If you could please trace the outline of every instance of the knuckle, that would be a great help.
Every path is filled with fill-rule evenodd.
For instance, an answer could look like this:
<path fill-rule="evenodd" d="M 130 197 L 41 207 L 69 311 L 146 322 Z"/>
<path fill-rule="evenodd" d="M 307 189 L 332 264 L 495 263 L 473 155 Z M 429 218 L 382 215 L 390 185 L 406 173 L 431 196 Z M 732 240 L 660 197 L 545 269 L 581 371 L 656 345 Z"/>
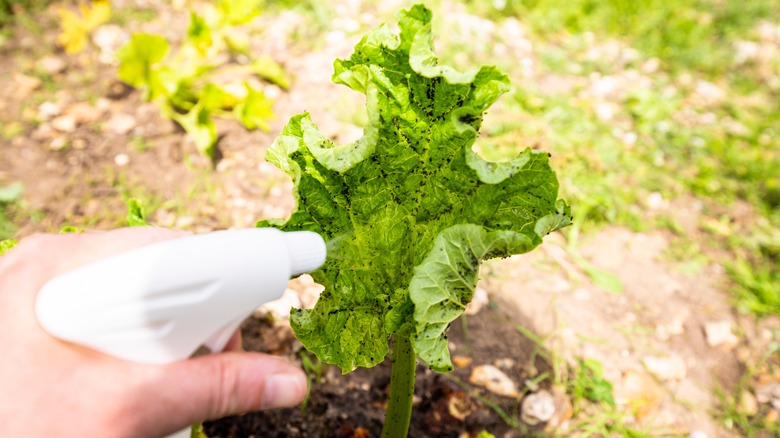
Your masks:
<path fill-rule="evenodd" d="M 51 235 L 42 233 L 35 233 L 21 240 L 17 246 L 17 250 L 21 252 L 26 251 L 37 251 L 49 245 L 52 237 Z"/>
<path fill-rule="evenodd" d="M 0 265 L 7 269 L 12 269 L 10 272 L 18 273 L 45 270 L 56 264 L 57 257 L 52 257 L 57 253 L 59 248 L 72 248 L 74 241 L 69 244 L 62 241 L 66 236 L 40 233 L 35 233 L 20 240 L 18 244 L 9 252 L 0 258 Z M 14 268 L 7 268 L 10 266 Z"/>
<path fill-rule="evenodd" d="M 233 361 L 224 359 L 215 361 L 215 366 L 214 374 L 218 379 L 218 383 L 214 388 L 214 392 L 211 397 L 211 411 L 215 417 L 222 417 L 236 412 L 238 407 L 238 401 L 236 395 L 239 388 L 238 376 L 238 372 Z"/>
<path fill-rule="evenodd" d="M 0 278 L 7 278 L 6 273 L 13 273 L 18 274 L 31 267 L 27 261 L 32 257 L 39 257 L 47 252 L 42 251 L 49 245 L 50 236 L 42 233 L 36 233 L 23 239 L 10 251 L 0 258 L 0 274 Z"/>

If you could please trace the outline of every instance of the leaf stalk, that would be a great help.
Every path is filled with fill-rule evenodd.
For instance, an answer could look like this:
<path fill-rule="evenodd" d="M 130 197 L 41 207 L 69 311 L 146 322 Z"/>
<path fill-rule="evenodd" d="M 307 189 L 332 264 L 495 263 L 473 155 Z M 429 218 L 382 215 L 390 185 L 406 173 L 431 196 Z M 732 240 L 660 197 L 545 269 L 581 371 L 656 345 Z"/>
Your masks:
<path fill-rule="evenodd" d="M 416 355 L 413 350 L 409 336 L 396 333 L 393 338 L 391 376 L 389 400 L 383 427 L 380 438 L 406 438 L 409 430 L 413 404 L 416 363 Z"/>

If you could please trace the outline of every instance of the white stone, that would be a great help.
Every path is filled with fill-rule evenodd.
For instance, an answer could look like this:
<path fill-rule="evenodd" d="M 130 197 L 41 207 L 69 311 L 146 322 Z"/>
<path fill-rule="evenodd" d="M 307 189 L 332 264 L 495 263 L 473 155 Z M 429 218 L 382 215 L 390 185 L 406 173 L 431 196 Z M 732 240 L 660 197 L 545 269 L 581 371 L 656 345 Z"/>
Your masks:
<path fill-rule="evenodd" d="M 780 411 L 780 383 L 774 382 L 760 386 L 756 391 L 756 398 L 759 403 L 770 403 L 774 409 Z"/>
<path fill-rule="evenodd" d="M 30 94 L 39 89 L 42 85 L 42 81 L 35 77 L 27 76 L 17 72 L 13 72 L 13 80 L 12 89 L 15 94 L 15 96 L 18 100 L 22 100 L 28 98 Z"/>
<path fill-rule="evenodd" d="M 530 394 L 524 398 L 521 407 L 521 419 L 525 424 L 534 425 L 547 422 L 552 418 L 555 413 L 555 403 L 552 394 L 545 390 Z"/>
<path fill-rule="evenodd" d="M 660 192 L 651 192 L 646 199 L 646 206 L 652 210 L 657 210 L 665 207 L 667 204 L 663 196 Z"/>
<path fill-rule="evenodd" d="M 695 92 L 705 99 L 710 102 L 717 102 L 725 98 L 725 92 L 717 85 L 711 82 L 700 80 L 695 83 Z"/>
<path fill-rule="evenodd" d="M 642 64 L 641 68 L 642 72 L 646 74 L 650 74 L 654 73 L 659 69 L 660 65 L 660 60 L 657 58 L 650 58 Z"/>
<path fill-rule="evenodd" d="M 735 61 L 740 64 L 757 58 L 760 52 L 760 47 L 758 43 L 751 41 L 737 41 L 735 44 Z"/>
<path fill-rule="evenodd" d="M 733 346 L 738 343 L 738 339 L 732 332 L 732 325 L 731 321 L 725 320 L 723 321 L 713 322 L 705 324 L 704 329 L 707 342 L 710 347 L 717 347 L 722 345 L 729 346 Z"/>
<path fill-rule="evenodd" d="M 47 121 L 54 117 L 59 115 L 61 112 L 60 106 L 52 102 L 46 101 L 41 104 L 38 108 L 38 118 L 42 121 Z"/>
<path fill-rule="evenodd" d="M 70 133 L 74 132 L 76 128 L 76 120 L 73 116 L 69 115 L 62 115 L 64 116 L 59 116 L 51 120 L 50 125 L 56 130 L 61 132 Z"/>
<path fill-rule="evenodd" d="M 112 24 L 101 26 L 94 31 L 92 35 L 92 41 L 100 50 L 100 54 L 99 59 L 101 63 L 110 64 L 114 62 L 114 54 L 117 49 L 130 39 L 129 34 L 119 26 Z"/>
<path fill-rule="evenodd" d="M 67 146 L 67 141 L 65 137 L 57 137 L 53 139 L 49 145 L 50 149 L 55 150 L 59 150 Z"/>
<path fill-rule="evenodd" d="M 682 335 L 685 331 L 684 325 L 689 316 L 690 311 L 683 307 L 677 310 L 668 318 L 663 322 L 656 325 L 656 334 L 659 339 L 664 340 L 668 340 L 671 336 Z"/>
<path fill-rule="evenodd" d="M 685 378 L 687 374 L 687 367 L 685 362 L 680 356 L 672 355 L 674 356 L 662 357 L 648 357 L 643 360 L 645 366 L 649 372 L 658 378 L 663 381 L 681 380 Z"/>
<path fill-rule="evenodd" d="M 602 102 L 595 105 L 595 109 L 597 117 L 604 122 L 612 120 L 614 116 L 614 112 L 613 108 L 611 104 L 604 102 Z"/>
<path fill-rule="evenodd" d="M 134 117 L 128 114 L 122 113 L 115 113 L 104 125 L 104 129 L 110 132 L 120 135 L 124 135 L 130 132 L 136 125 L 136 121 Z"/>
<path fill-rule="evenodd" d="M 128 155 L 126 154 L 119 154 L 115 156 L 114 161 L 117 166 L 121 167 L 125 166 L 129 163 L 130 159 Z"/>
<path fill-rule="evenodd" d="M 638 139 L 638 135 L 634 132 L 626 132 L 622 137 L 623 141 L 625 144 L 630 146 L 635 144 L 636 143 Z"/>
<path fill-rule="evenodd" d="M 175 223 L 175 227 L 178 228 L 187 228 L 191 226 L 195 223 L 195 218 L 191 216 L 180 216 L 176 219 Z"/>
<path fill-rule="evenodd" d="M 66 64 L 64 60 L 59 57 L 53 55 L 45 56 L 38 60 L 36 64 L 38 68 L 51 75 L 57 74 L 61 72 L 66 68 Z"/>

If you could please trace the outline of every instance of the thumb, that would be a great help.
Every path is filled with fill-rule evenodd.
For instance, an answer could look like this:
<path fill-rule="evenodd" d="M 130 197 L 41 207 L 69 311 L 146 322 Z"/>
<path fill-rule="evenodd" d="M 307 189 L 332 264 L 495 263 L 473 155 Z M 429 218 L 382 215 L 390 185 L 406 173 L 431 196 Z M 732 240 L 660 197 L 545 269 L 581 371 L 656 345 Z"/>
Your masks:
<path fill-rule="evenodd" d="M 170 404 L 169 409 L 160 409 L 159 405 L 146 416 L 150 428 L 174 431 L 201 421 L 270 408 L 292 407 L 300 403 L 306 396 L 308 381 L 304 373 L 297 367 L 281 358 L 259 353 L 237 353 L 233 352 L 208 355 L 164 366 L 163 372 L 149 388 L 151 397 L 165 397 L 165 404 Z"/>

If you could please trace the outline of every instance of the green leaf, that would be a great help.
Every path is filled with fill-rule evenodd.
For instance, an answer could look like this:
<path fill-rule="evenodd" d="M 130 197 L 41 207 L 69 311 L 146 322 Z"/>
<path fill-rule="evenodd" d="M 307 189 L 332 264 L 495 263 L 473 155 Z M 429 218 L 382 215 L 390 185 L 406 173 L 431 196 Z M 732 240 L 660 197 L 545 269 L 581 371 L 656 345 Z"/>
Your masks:
<path fill-rule="evenodd" d="M 126 218 L 127 222 L 130 227 L 145 226 L 150 226 L 145 217 L 143 207 L 139 200 L 132 198 L 127 201 L 127 205 L 128 211 Z"/>
<path fill-rule="evenodd" d="M 204 432 L 202 423 L 198 423 L 192 426 L 191 427 L 190 434 L 190 438 L 208 438 L 208 435 Z"/>
<path fill-rule="evenodd" d="M 223 32 L 223 37 L 228 50 L 234 55 L 244 55 L 248 57 L 250 56 L 250 38 L 247 32 L 244 29 L 235 28 L 231 29 L 225 29 Z"/>
<path fill-rule="evenodd" d="M 275 117 L 272 109 L 273 101 L 270 99 L 261 91 L 256 90 L 246 83 L 247 96 L 235 106 L 234 111 L 235 116 L 246 128 L 251 130 L 259 128 L 265 131 L 270 131 L 270 126 L 267 122 Z"/>
<path fill-rule="evenodd" d="M 251 63 L 250 66 L 251 71 L 266 80 L 277 85 L 286 90 L 289 89 L 290 83 L 287 73 L 281 65 L 268 56 L 261 56 Z"/>
<path fill-rule="evenodd" d="M 169 50 L 169 44 L 163 36 L 141 33 L 132 34 L 131 40 L 116 51 L 116 55 L 120 62 L 118 73 L 119 79 L 128 84 L 137 88 L 146 87 L 152 91 L 160 86 L 156 83 L 157 79 L 153 72 L 153 67 L 165 57 Z"/>
<path fill-rule="evenodd" d="M 217 6 L 224 22 L 229 25 L 235 25 L 247 23 L 259 15 L 260 11 L 260 0 L 219 0 Z"/>
<path fill-rule="evenodd" d="M 213 41 L 211 31 L 204 18 L 192 11 L 191 10 L 190 19 L 190 23 L 187 32 L 187 39 L 197 50 L 201 55 L 205 54 L 212 45 Z"/>
<path fill-rule="evenodd" d="M 22 194 L 24 190 L 24 185 L 20 182 L 15 182 L 4 187 L 0 187 L 0 203 L 9 204 L 15 202 L 20 199 Z"/>
<path fill-rule="evenodd" d="M 438 64 L 432 50 L 430 32 L 430 11 L 419 5 L 399 14 L 400 35 L 394 35 L 386 25 L 373 30 L 361 40 L 350 58 L 335 61 L 333 81 L 366 94 L 368 121 L 363 137 L 351 144 L 337 145 L 321 134 L 306 113 L 293 117 L 269 149 L 265 158 L 293 177 L 296 208 L 287 221 L 261 221 L 258 226 L 278 226 L 284 230 L 308 230 L 320 233 L 328 243 L 328 260 L 311 276 L 326 288 L 313 309 L 294 309 L 290 321 L 299 340 L 322 361 L 338 365 L 346 373 L 358 367 L 371 367 L 385 360 L 390 337 L 395 333 L 411 336 L 416 353 L 437 371 L 450 369 L 446 337 L 446 326 L 461 314 L 473 295 L 480 260 L 527 252 L 539 244 L 546 233 L 569 224 L 572 216 L 568 206 L 557 198 L 558 182 L 546 152 L 519 149 L 517 159 L 504 163 L 487 162 L 472 151 L 485 112 L 508 87 L 508 79 L 494 67 L 484 67 L 466 74 Z"/>
<path fill-rule="evenodd" d="M 603 366 L 598 362 L 592 359 L 578 359 L 579 366 L 576 372 L 575 378 L 571 383 L 572 389 L 572 393 L 575 399 L 586 399 L 595 402 L 604 403 L 615 408 L 616 404 L 613 393 L 613 387 L 611 383 L 603 377 Z"/>
<path fill-rule="evenodd" d="M 188 134 L 194 140 L 197 150 L 214 160 L 216 157 L 216 145 L 218 138 L 216 131 L 216 127 L 207 108 L 203 106 L 202 102 L 198 102 L 188 113 L 184 114 L 173 113 L 171 116 Z"/>
<path fill-rule="evenodd" d="M 60 228 L 59 233 L 61 234 L 79 234 L 84 232 L 84 229 L 70 225 L 66 225 Z"/>
<path fill-rule="evenodd" d="M 3 255 L 18 244 L 18 241 L 13 239 L 6 239 L 4 240 L 0 240 L 0 255 Z"/>
<path fill-rule="evenodd" d="M 201 93 L 200 101 L 203 107 L 210 112 L 233 108 L 241 100 L 217 85 L 212 83 L 208 83 L 204 87 Z"/>
<path fill-rule="evenodd" d="M 439 234 L 430 252 L 423 262 L 415 268 L 415 273 L 409 285 L 410 297 L 414 305 L 414 318 L 417 322 L 415 335 L 412 339 L 413 346 L 420 358 L 427 362 L 432 369 L 438 372 L 447 372 L 453 369 L 448 350 L 446 331 L 451 323 L 463 313 L 467 304 L 471 301 L 478 279 L 478 270 L 480 260 L 497 257 L 503 257 L 528 252 L 539 244 L 539 238 L 518 232 L 505 230 L 487 231 L 485 227 L 473 224 L 460 224 L 451 226 Z"/>

